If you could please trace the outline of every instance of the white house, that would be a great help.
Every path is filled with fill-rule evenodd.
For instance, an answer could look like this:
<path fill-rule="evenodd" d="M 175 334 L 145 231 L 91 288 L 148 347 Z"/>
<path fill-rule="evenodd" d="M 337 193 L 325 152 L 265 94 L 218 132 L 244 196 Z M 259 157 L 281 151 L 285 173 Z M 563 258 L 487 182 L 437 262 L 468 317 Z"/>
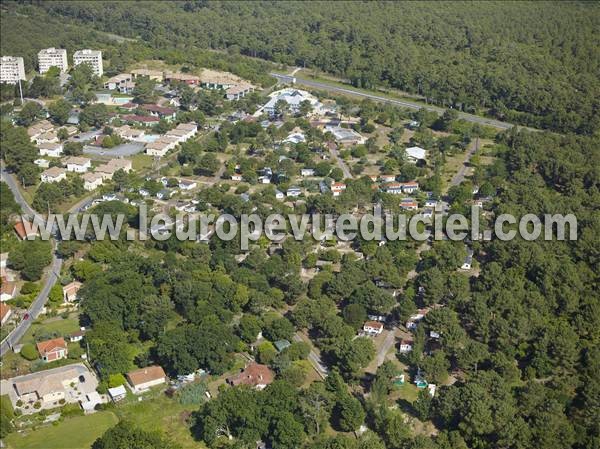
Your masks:
<path fill-rule="evenodd" d="M 366 321 L 363 326 L 363 331 L 368 334 L 377 335 L 381 334 L 383 332 L 384 326 L 381 322 L 373 321 Z"/>
<path fill-rule="evenodd" d="M 401 183 L 401 187 L 403 192 L 409 194 L 410 194 L 418 190 L 419 190 L 419 186 L 418 182 L 414 181 L 411 181 L 407 182 Z"/>
<path fill-rule="evenodd" d="M 276 106 L 279 101 L 284 101 L 288 106 L 289 110 L 293 115 L 299 112 L 301 104 L 306 100 L 312 107 L 313 111 L 317 111 L 321 109 L 322 106 L 316 97 L 305 91 L 293 88 L 287 88 L 274 92 L 269 95 L 270 99 L 263 107 L 257 111 L 258 115 L 264 112 L 272 116 L 276 114 Z"/>
<path fill-rule="evenodd" d="M 80 173 L 84 173 L 91 168 L 91 160 L 87 158 L 75 156 L 71 156 L 64 161 L 67 171 L 72 172 Z"/>
<path fill-rule="evenodd" d="M 41 159 L 38 159 L 34 160 L 34 164 L 41 168 L 49 168 L 50 164 L 50 162 L 49 160 L 40 158 Z"/>
<path fill-rule="evenodd" d="M 155 365 L 131 371 L 126 375 L 130 388 L 134 394 L 140 394 L 146 391 L 151 387 L 166 383 L 166 375 L 162 367 Z"/>
<path fill-rule="evenodd" d="M 473 254 L 473 250 L 472 249 L 468 249 L 466 258 L 465 259 L 461 267 L 462 270 L 470 270 L 472 267 Z"/>
<path fill-rule="evenodd" d="M 178 185 L 181 190 L 187 190 L 185 191 L 191 190 L 197 187 L 197 183 L 195 181 L 182 179 L 183 180 L 180 180 Z"/>
<path fill-rule="evenodd" d="M 62 168 L 58 167 L 52 167 L 42 172 L 41 177 L 41 181 L 51 183 L 59 182 L 64 179 L 66 179 L 66 170 Z"/>
<path fill-rule="evenodd" d="M 305 177 L 314 176 L 315 174 L 315 170 L 311 168 L 305 168 L 301 169 L 301 176 Z"/>
<path fill-rule="evenodd" d="M 103 184 L 104 178 L 101 173 L 85 173 L 82 177 L 84 184 L 84 189 L 88 191 L 92 191 L 99 187 Z"/>
<path fill-rule="evenodd" d="M 242 181 L 243 177 L 242 174 L 235 173 L 231 176 L 231 180 L 236 181 Z"/>
<path fill-rule="evenodd" d="M 291 187 L 287 190 L 286 195 L 289 197 L 296 197 L 300 196 L 302 192 L 300 188 L 293 186 L 295 187 Z"/>
<path fill-rule="evenodd" d="M 65 303 L 73 302 L 77 299 L 78 291 L 82 288 L 82 283 L 77 281 L 73 281 L 63 287 L 63 299 Z"/>
<path fill-rule="evenodd" d="M 127 394 L 124 384 L 119 386 L 111 388 L 108 389 L 108 393 L 110 397 L 113 402 L 117 402 L 125 398 Z"/>
<path fill-rule="evenodd" d="M 175 138 L 180 142 L 185 142 L 196 134 L 198 128 L 195 123 L 181 123 L 175 128 L 171 130 L 166 133 L 166 137 L 170 137 Z"/>
<path fill-rule="evenodd" d="M 407 339 L 402 339 L 400 343 L 399 350 L 400 353 L 407 353 L 412 351 L 413 347 L 413 340 Z"/>
<path fill-rule="evenodd" d="M 285 198 L 285 194 L 279 190 L 276 190 L 275 193 L 275 198 L 280 200 Z"/>
<path fill-rule="evenodd" d="M 425 160 L 426 158 L 426 150 L 420 147 L 416 146 L 412 147 L 410 147 L 405 150 L 407 157 L 408 161 L 414 163 L 415 163 L 420 160 Z"/>
<path fill-rule="evenodd" d="M 281 142 L 285 144 L 287 143 L 292 144 L 296 144 L 301 143 L 306 141 L 305 135 L 301 132 L 294 132 L 287 136 L 285 140 Z"/>
<path fill-rule="evenodd" d="M 56 157 L 60 157 L 63 151 L 63 144 L 56 142 L 50 143 L 43 143 L 38 145 L 40 156 Z"/>

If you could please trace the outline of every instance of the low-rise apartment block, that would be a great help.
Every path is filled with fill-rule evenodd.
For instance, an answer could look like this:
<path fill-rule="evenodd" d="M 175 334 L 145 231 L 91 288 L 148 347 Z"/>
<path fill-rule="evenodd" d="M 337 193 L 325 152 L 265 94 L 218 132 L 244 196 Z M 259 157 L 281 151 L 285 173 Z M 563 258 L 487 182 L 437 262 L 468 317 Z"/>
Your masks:
<path fill-rule="evenodd" d="M 42 172 L 41 177 L 41 182 L 54 183 L 66 179 L 66 170 L 62 168 L 58 167 L 52 167 Z"/>
<path fill-rule="evenodd" d="M 64 161 L 66 166 L 67 171 L 72 172 L 80 173 L 84 173 L 91 168 L 91 161 L 89 158 L 73 156 L 68 158 Z"/>
<path fill-rule="evenodd" d="M 98 50 L 85 49 L 76 51 L 73 56 L 73 62 L 75 66 L 80 64 L 85 63 L 89 64 L 92 68 L 94 74 L 99 77 L 103 74 L 102 52 Z"/>
<path fill-rule="evenodd" d="M 46 143 L 43 143 L 38 146 L 40 155 L 43 156 L 53 157 L 55 158 L 60 157 L 63 151 L 63 147 L 62 143 L 54 142 L 50 142 Z"/>
<path fill-rule="evenodd" d="M 26 80 L 24 65 L 24 61 L 22 57 L 4 56 L 0 58 L 0 83 L 15 84 L 20 80 Z"/>
<path fill-rule="evenodd" d="M 51 48 L 43 49 L 38 52 L 38 61 L 39 73 L 42 74 L 46 73 L 51 67 L 57 67 L 60 71 L 64 73 L 68 70 L 68 66 L 67 53 L 66 49 L 59 49 L 52 47 Z"/>

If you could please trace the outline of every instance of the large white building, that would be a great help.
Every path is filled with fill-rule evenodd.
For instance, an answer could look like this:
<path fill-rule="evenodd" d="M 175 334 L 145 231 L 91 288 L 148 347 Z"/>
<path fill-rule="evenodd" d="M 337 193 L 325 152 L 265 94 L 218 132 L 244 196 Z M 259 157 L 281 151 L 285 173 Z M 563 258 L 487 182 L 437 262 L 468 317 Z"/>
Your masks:
<path fill-rule="evenodd" d="M 89 64 L 92 68 L 95 75 L 100 77 L 103 73 L 102 55 L 102 51 L 96 50 L 85 49 L 76 51 L 73 56 L 73 62 L 75 66 L 80 64 L 85 63 Z"/>
<path fill-rule="evenodd" d="M 289 110 L 293 115 L 299 112 L 301 103 L 307 101 L 311 106 L 313 112 L 321 112 L 322 108 L 322 105 L 316 97 L 305 91 L 293 88 L 287 88 L 272 93 L 269 95 L 270 99 L 263 107 L 262 109 L 259 109 L 259 114 L 265 112 L 272 116 L 276 114 L 276 106 L 279 100 L 287 103 Z"/>
<path fill-rule="evenodd" d="M 46 73 L 51 67 L 55 67 L 59 68 L 61 72 L 65 72 L 68 70 L 68 66 L 67 53 L 66 49 L 59 49 L 52 47 L 51 48 L 43 49 L 38 52 L 38 59 L 39 73 L 42 74 Z"/>
<path fill-rule="evenodd" d="M 24 67 L 24 61 L 22 57 L 4 56 L 0 59 L 0 83 L 16 84 L 20 80 L 24 80 L 26 79 Z"/>

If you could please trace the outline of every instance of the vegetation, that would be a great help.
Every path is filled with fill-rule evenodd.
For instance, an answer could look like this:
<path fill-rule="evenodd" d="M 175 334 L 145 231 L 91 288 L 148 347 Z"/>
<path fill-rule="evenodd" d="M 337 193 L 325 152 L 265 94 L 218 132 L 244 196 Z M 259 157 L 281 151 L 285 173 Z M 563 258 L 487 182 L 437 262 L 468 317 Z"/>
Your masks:
<path fill-rule="evenodd" d="M 425 96 L 432 102 L 469 111 L 484 109 L 496 117 L 532 126 L 591 134 L 598 129 L 599 119 L 597 102 L 599 47 L 593 33 L 598 24 L 598 7 L 591 3 L 544 4 L 542 8 L 532 3 L 486 3 L 478 6 L 456 3 L 421 5 L 414 3 L 379 3 L 375 9 L 369 4 L 348 3 L 333 10 L 327 2 L 313 2 L 310 8 L 291 2 L 250 4 L 237 2 L 201 3 L 182 2 L 174 6 L 150 2 L 142 9 L 132 11 L 126 4 L 99 2 L 52 2 L 41 5 L 50 13 L 129 37 L 140 37 L 156 46 L 164 46 L 167 41 L 176 46 L 222 49 L 287 64 L 320 69 L 347 79 L 355 86 L 370 87 L 385 85 Z"/>

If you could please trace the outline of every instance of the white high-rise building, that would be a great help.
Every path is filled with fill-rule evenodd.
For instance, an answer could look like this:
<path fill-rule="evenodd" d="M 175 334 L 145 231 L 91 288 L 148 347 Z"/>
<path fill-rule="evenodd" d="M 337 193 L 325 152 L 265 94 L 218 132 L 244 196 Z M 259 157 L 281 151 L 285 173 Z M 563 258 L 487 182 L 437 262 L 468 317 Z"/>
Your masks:
<path fill-rule="evenodd" d="M 38 57 L 39 73 L 42 74 L 46 73 L 51 67 L 55 67 L 59 68 L 61 72 L 66 72 L 68 69 L 67 50 L 63 49 L 58 49 L 53 47 L 51 48 L 43 49 L 38 52 Z"/>
<path fill-rule="evenodd" d="M 91 65 L 94 74 L 100 77 L 103 73 L 102 55 L 102 51 L 96 50 L 85 49 L 76 51 L 73 56 L 73 62 L 75 66 L 76 66 L 82 63 L 87 63 Z"/>
<path fill-rule="evenodd" d="M 0 60 L 0 82 L 5 83 L 12 84 L 16 84 L 20 80 L 24 80 L 26 79 L 24 67 L 24 61 L 22 57 L 2 56 Z"/>

